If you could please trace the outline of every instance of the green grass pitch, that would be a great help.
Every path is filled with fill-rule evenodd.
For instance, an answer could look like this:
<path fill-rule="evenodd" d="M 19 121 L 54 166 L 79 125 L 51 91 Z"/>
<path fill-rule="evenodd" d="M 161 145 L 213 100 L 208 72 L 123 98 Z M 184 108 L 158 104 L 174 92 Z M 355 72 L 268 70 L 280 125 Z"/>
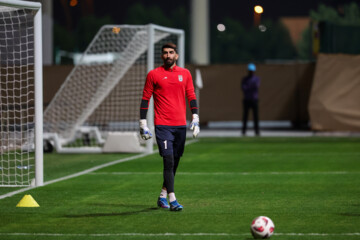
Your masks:
<path fill-rule="evenodd" d="M 0 200 L 0 240 L 26 239 L 31 240 L 63 240 L 74 239 L 78 240 L 149 239 L 193 240 L 212 239 L 252 239 L 249 229 L 252 219 L 260 215 L 269 216 L 275 222 L 275 234 L 271 239 L 283 240 L 287 239 L 336 240 L 360 239 L 360 138 L 325 138 L 315 137 L 293 138 L 268 138 L 203 138 L 187 146 L 179 167 L 175 182 L 176 196 L 185 209 L 180 213 L 156 208 L 156 202 L 162 182 L 162 161 L 157 153 L 144 157 L 110 166 L 78 177 L 37 188 Z M 131 156 L 134 154 L 111 154 L 73 155 L 45 154 L 45 182 L 71 174 L 108 162 Z M 39 204 L 40 208 L 17 208 L 16 205 L 25 194 L 31 194 Z M 17 189 L 0 188 L 0 195 Z"/>

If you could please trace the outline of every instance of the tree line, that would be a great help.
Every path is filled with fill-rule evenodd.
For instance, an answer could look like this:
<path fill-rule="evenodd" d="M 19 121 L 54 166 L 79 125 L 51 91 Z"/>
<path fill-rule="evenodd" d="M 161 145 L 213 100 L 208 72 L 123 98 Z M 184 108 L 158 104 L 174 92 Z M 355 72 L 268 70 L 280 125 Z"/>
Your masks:
<path fill-rule="evenodd" d="M 312 30 L 310 26 L 303 32 L 301 40 L 296 44 L 292 43 L 288 30 L 281 22 L 268 19 L 264 19 L 260 28 L 257 26 L 245 27 L 239 20 L 228 17 L 223 20 L 226 30 L 221 32 L 215 28 L 218 23 L 210 22 L 210 60 L 212 64 L 221 63 L 241 63 L 251 61 L 262 62 L 268 60 L 311 60 L 312 38 Z M 101 27 L 106 24 L 116 24 L 110 15 L 104 16 L 95 16 L 95 14 L 87 14 L 80 17 L 76 25 L 71 29 L 56 22 L 54 24 L 54 48 L 72 52 L 83 52 Z M 127 9 L 124 23 L 129 24 L 139 24 L 139 25 L 151 23 L 169 27 L 184 29 L 186 33 L 186 61 L 189 62 L 190 46 L 190 19 L 188 10 L 184 7 L 175 8 L 172 12 L 165 14 L 159 6 L 145 6 L 139 3 L 135 3 Z M 336 9 L 332 7 L 321 4 L 318 8 L 310 11 L 308 16 L 314 21 L 325 21 L 341 25 L 356 25 L 360 26 L 360 9 L 358 3 L 354 2 L 345 5 L 340 9 Z"/>

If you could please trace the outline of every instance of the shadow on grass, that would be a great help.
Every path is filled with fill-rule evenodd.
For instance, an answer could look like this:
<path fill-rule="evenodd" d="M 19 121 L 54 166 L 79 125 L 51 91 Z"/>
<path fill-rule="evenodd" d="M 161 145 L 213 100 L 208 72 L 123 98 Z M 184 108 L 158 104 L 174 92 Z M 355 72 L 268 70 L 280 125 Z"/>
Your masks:
<path fill-rule="evenodd" d="M 360 217 L 360 214 L 358 213 L 340 213 L 341 216 L 345 216 L 356 217 Z"/>
<path fill-rule="evenodd" d="M 86 204 L 90 206 L 109 207 L 109 206 L 112 207 L 126 207 L 141 208 L 145 208 L 149 206 L 150 205 L 146 205 L 142 204 L 143 205 L 138 204 L 134 204 L 120 203 L 89 203 L 91 204 Z"/>
<path fill-rule="evenodd" d="M 153 208 L 146 208 L 141 210 L 133 211 L 118 212 L 106 213 L 98 213 L 80 214 L 68 214 L 64 216 L 67 218 L 86 218 L 99 217 L 118 216 L 126 216 L 133 215 L 141 213 L 154 211 L 160 209 L 155 207 Z"/>

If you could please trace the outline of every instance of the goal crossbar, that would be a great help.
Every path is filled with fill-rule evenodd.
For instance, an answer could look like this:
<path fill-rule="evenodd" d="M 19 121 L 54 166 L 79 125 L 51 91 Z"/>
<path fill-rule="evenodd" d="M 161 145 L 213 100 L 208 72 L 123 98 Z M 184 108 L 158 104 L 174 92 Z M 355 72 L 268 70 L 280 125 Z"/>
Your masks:
<path fill-rule="evenodd" d="M 1 0 L 0 3 L 3 6 L 17 8 L 24 8 L 36 10 L 40 10 L 41 8 L 41 3 L 37 2 L 24 1 L 16 0 Z"/>

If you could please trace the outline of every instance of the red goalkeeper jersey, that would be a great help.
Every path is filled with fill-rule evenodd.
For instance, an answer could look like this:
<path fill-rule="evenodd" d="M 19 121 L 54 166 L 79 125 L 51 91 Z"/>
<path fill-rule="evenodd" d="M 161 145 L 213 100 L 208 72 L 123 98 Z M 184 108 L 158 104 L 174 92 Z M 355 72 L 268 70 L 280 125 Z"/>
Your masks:
<path fill-rule="evenodd" d="M 176 66 L 171 69 L 165 69 L 163 65 L 149 72 L 147 76 L 142 99 L 149 101 L 152 95 L 154 99 L 154 106 L 155 116 L 154 121 L 155 125 L 176 126 L 186 126 L 186 96 L 189 103 L 192 100 L 196 100 L 192 78 L 189 70 Z"/>

